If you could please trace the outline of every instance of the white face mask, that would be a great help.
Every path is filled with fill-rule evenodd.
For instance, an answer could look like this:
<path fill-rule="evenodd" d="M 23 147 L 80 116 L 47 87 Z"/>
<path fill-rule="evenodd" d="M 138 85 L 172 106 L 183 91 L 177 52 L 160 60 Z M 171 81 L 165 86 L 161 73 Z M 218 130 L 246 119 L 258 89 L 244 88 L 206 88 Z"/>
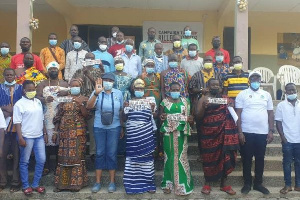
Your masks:
<path fill-rule="evenodd" d="M 107 45 L 103 44 L 100 44 L 99 47 L 100 50 L 105 51 L 107 49 Z"/>
<path fill-rule="evenodd" d="M 113 32 L 112 35 L 115 39 L 117 35 L 117 32 Z"/>

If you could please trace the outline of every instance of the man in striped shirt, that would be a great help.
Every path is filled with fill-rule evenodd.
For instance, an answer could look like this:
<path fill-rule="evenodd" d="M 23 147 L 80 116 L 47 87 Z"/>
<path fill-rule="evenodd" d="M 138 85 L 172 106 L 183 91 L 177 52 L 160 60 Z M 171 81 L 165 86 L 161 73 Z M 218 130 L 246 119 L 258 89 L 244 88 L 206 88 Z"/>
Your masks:
<path fill-rule="evenodd" d="M 248 82 L 249 73 L 242 70 L 242 63 L 243 65 L 242 58 L 239 56 L 235 56 L 232 61 L 233 63 L 234 70 L 226 75 L 225 74 L 223 85 L 223 93 L 229 97 L 235 99 L 238 94 L 243 90 L 248 88 L 249 85 Z"/>

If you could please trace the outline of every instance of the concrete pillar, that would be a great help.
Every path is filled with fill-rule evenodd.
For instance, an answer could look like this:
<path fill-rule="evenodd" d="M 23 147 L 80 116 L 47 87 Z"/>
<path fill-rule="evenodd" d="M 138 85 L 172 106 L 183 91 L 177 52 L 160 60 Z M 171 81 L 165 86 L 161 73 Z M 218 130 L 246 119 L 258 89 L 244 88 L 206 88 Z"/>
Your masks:
<path fill-rule="evenodd" d="M 33 13 L 32 0 L 17 0 L 17 26 L 16 45 L 16 53 L 20 53 L 21 51 L 21 49 L 19 45 L 19 42 L 21 38 L 26 37 L 30 38 L 32 41 L 32 32 L 29 26 L 29 20 L 33 17 Z"/>
<path fill-rule="evenodd" d="M 245 11 L 241 12 L 240 12 L 237 4 L 238 0 L 235 0 L 235 32 L 234 43 L 235 49 L 234 47 L 235 52 L 234 52 L 236 56 L 241 56 L 243 60 L 243 70 L 246 71 L 248 70 L 248 7 Z"/>

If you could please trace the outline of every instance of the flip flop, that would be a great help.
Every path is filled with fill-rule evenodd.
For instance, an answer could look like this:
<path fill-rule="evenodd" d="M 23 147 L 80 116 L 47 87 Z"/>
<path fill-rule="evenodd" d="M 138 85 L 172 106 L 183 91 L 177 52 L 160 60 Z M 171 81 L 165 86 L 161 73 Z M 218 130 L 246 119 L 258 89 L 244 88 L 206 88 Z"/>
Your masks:
<path fill-rule="evenodd" d="M 13 186 L 13 184 L 10 188 L 10 192 L 12 193 L 16 192 L 20 190 L 20 186 Z"/>
<path fill-rule="evenodd" d="M 27 196 L 34 194 L 33 193 L 33 189 L 30 187 L 29 187 L 25 189 L 22 189 L 23 193 Z"/>
<path fill-rule="evenodd" d="M 171 192 L 171 190 L 169 189 L 163 189 L 163 192 L 166 194 L 170 194 Z"/>
<path fill-rule="evenodd" d="M 235 195 L 236 193 L 232 188 L 231 186 L 225 186 L 221 188 L 220 189 L 220 190 L 225 192 L 230 195 Z"/>
<path fill-rule="evenodd" d="M 282 194 L 286 194 L 291 191 L 292 191 L 292 188 L 290 187 L 285 187 L 281 189 L 280 192 Z"/>
<path fill-rule="evenodd" d="M 204 185 L 202 188 L 201 193 L 206 194 L 204 195 L 209 195 L 211 191 L 211 186 L 207 185 Z"/>
<path fill-rule="evenodd" d="M 44 194 L 46 191 L 45 187 L 39 186 L 35 188 L 32 188 L 32 190 L 37 192 L 41 194 Z"/>

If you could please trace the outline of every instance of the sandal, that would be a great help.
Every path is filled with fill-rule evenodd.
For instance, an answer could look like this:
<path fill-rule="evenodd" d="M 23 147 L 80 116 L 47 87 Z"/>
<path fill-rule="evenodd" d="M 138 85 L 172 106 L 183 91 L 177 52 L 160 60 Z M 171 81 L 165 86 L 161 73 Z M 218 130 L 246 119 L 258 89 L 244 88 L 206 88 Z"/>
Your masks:
<path fill-rule="evenodd" d="M 292 188 L 290 187 L 285 186 L 285 187 L 280 190 L 281 195 L 282 194 L 286 194 L 291 191 L 292 191 Z"/>
<path fill-rule="evenodd" d="M 29 187 L 25 189 L 22 189 L 23 193 L 27 196 L 34 194 L 33 193 L 33 189 L 30 187 Z"/>
<path fill-rule="evenodd" d="M 53 191 L 55 193 L 61 192 L 63 190 L 56 188 L 54 188 Z"/>
<path fill-rule="evenodd" d="M 20 190 L 20 186 L 13 186 L 13 184 L 10 188 L 10 192 L 12 193 L 16 192 Z"/>
<path fill-rule="evenodd" d="M 225 192 L 230 195 L 235 195 L 236 193 L 232 188 L 231 186 L 225 186 L 219 189 L 224 192 Z"/>
<path fill-rule="evenodd" d="M 41 186 L 39 186 L 35 188 L 31 188 L 33 189 L 33 191 L 39 192 L 37 193 L 44 194 L 46 192 L 45 187 Z"/>
<path fill-rule="evenodd" d="M 43 176 L 48 175 L 50 171 L 49 169 L 45 168 L 43 171 L 42 177 Z"/>
<path fill-rule="evenodd" d="M 163 189 L 163 192 L 166 194 L 170 194 L 171 192 L 171 190 L 169 189 Z"/>
<path fill-rule="evenodd" d="M 155 194 L 157 192 L 154 190 L 148 190 L 150 191 L 146 191 L 151 194 Z"/>
<path fill-rule="evenodd" d="M 202 188 L 201 193 L 206 194 L 204 195 L 209 195 L 211 191 L 211 186 L 207 185 L 204 185 Z"/>
<path fill-rule="evenodd" d="M 0 192 L 5 189 L 5 186 L 0 186 Z"/>
<path fill-rule="evenodd" d="M 300 187 L 294 187 L 294 191 L 296 191 L 300 192 Z"/>

